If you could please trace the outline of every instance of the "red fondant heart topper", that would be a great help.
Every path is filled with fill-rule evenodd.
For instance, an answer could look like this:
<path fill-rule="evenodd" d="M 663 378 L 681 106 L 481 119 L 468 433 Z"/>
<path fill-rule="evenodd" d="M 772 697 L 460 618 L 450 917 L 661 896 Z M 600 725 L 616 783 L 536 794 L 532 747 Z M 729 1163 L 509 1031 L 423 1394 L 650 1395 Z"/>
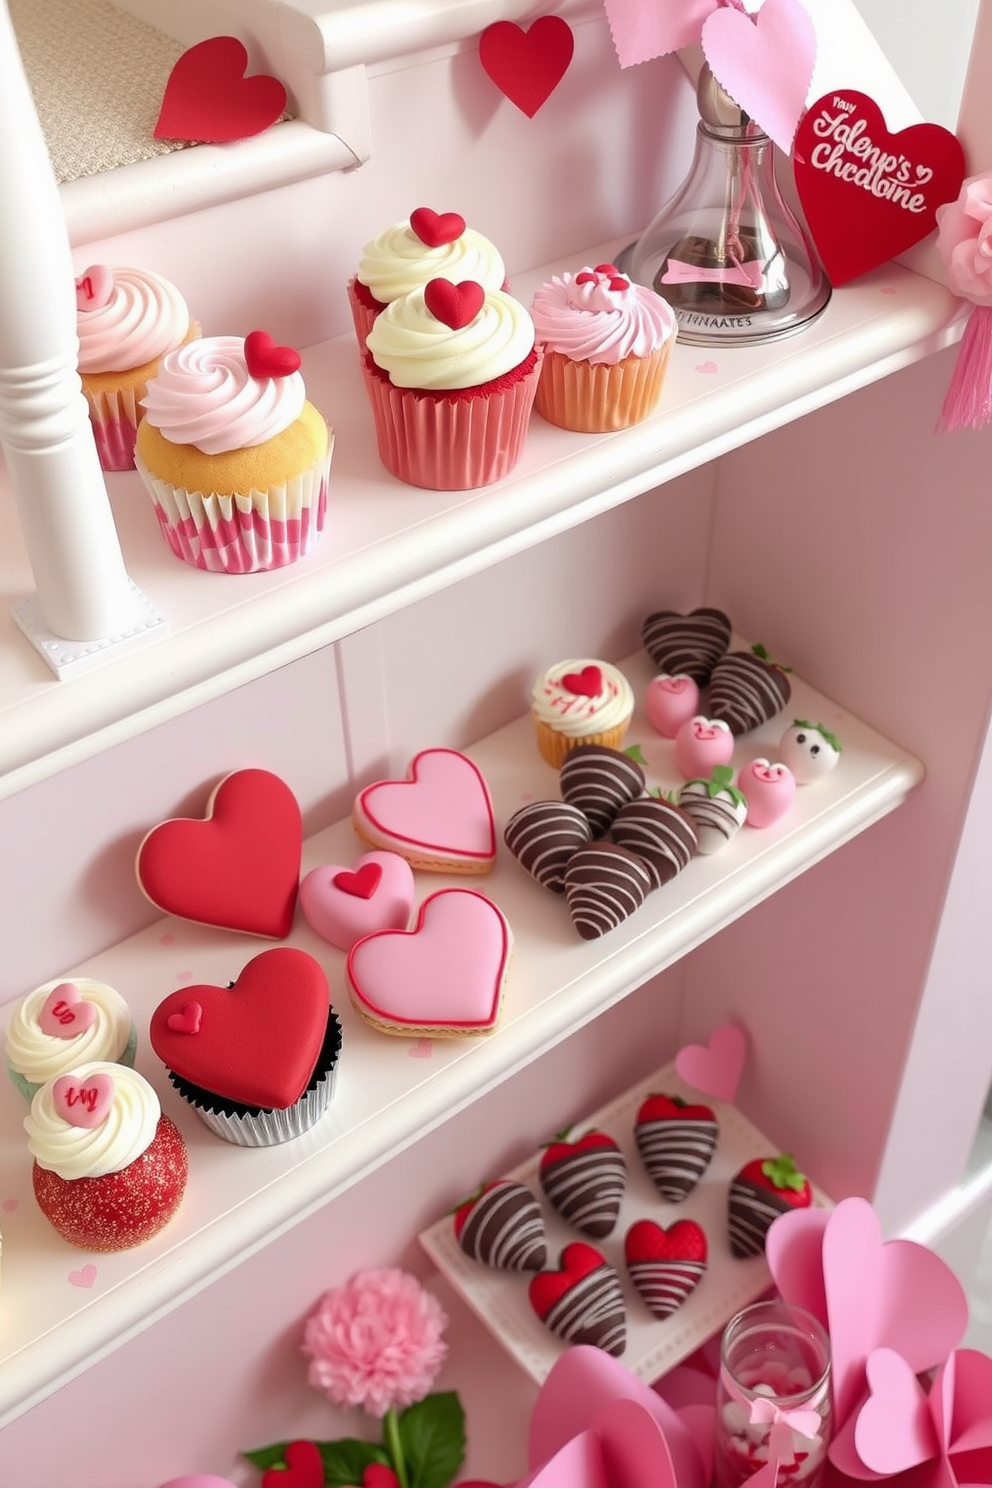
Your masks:
<path fill-rule="evenodd" d="M 251 377 L 258 379 L 287 377 L 300 369 L 301 356 L 294 348 L 277 344 L 268 332 L 256 330 L 247 335 L 244 348 L 246 364 Z"/>
<path fill-rule="evenodd" d="M 537 18 L 526 31 L 512 21 L 499 21 L 487 27 L 480 36 L 479 55 L 483 68 L 497 88 L 531 119 L 555 90 L 570 65 L 574 49 L 574 38 L 569 24 L 561 16 L 547 15 Z"/>
<path fill-rule="evenodd" d="M 812 236 L 831 282 L 837 287 L 884 263 L 926 237 L 936 226 L 936 208 L 956 198 L 965 172 L 964 151 L 956 136 L 940 126 L 923 122 L 891 134 L 878 107 L 870 97 L 853 89 L 824 95 L 807 111 L 798 128 L 794 149 L 795 182 Z"/>
<path fill-rule="evenodd" d="M 453 242 L 464 234 L 466 227 L 465 219 L 459 214 L 452 212 L 438 213 L 431 208 L 421 207 L 414 210 L 410 216 L 410 227 L 418 239 L 428 248 L 437 248 Z"/>
<path fill-rule="evenodd" d="M 485 300 L 485 292 L 482 285 L 472 280 L 466 280 L 456 284 L 440 277 L 427 282 L 424 293 L 425 305 L 432 316 L 455 331 L 470 324 L 482 308 Z"/>
<path fill-rule="evenodd" d="M 264 74 L 245 77 L 249 57 L 243 43 L 232 35 L 210 38 L 186 50 L 176 63 L 168 79 L 154 133 L 156 139 L 174 139 L 203 143 L 225 143 L 257 135 L 275 123 L 285 111 L 287 98 L 284 85 L 275 78 Z"/>

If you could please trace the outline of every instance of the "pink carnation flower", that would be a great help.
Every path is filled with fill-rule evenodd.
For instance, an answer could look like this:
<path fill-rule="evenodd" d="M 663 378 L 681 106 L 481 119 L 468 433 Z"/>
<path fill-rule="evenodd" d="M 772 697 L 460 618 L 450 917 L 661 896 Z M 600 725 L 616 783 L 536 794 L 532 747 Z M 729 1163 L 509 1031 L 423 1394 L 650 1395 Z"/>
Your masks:
<path fill-rule="evenodd" d="M 992 305 L 992 176 L 982 175 L 965 182 L 956 201 L 942 206 L 937 211 L 938 232 L 937 246 L 947 272 L 950 287 L 954 293 L 979 305 Z"/>
<path fill-rule="evenodd" d="M 448 1350 L 442 1336 L 448 1320 L 439 1302 L 410 1274 L 397 1269 L 370 1269 L 357 1272 L 348 1282 L 323 1294 L 305 1326 L 303 1350 L 310 1358 L 308 1381 L 339 1405 L 359 1406 L 378 1419 L 394 1408 L 403 1408 L 423 1398 L 429 1391 Z"/>

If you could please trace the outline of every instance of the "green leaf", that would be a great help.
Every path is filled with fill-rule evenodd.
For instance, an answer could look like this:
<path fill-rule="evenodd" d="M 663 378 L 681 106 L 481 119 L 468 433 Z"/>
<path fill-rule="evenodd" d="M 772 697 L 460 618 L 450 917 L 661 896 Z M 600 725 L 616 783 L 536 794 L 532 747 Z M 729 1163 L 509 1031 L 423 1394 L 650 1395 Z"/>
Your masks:
<path fill-rule="evenodd" d="M 285 1453 L 288 1442 L 281 1442 L 258 1449 L 245 1451 L 240 1454 L 262 1471 L 274 1466 L 281 1467 L 286 1466 Z"/>
<path fill-rule="evenodd" d="M 410 1488 L 447 1488 L 457 1475 L 464 1459 L 466 1444 L 464 1412 L 456 1392 L 443 1392 L 430 1395 L 403 1411 L 399 1417 L 399 1432 L 407 1467 Z"/>
<path fill-rule="evenodd" d="M 638 742 L 627 747 L 623 752 L 634 762 L 640 765 L 646 765 L 647 761 L 643 753 L 642 747 Z"/>
<path fill-rule="evenodd" d="M 361 1488 L 365 1468 L 373 1462 L 391 1465 L 389 1455 L 381 1445 L 357 1439 L 343 1439 L 333 1442 L 314 1442 L 323 1461 L 325 1485 L 329 1488 Z M 244 1452 L 243 1456 L 263 1472 L 272 1467 L 281 1468 L 286 1466 L 285 1451 L 290 1442 L 282 1442 L 262 1448 Z"/>

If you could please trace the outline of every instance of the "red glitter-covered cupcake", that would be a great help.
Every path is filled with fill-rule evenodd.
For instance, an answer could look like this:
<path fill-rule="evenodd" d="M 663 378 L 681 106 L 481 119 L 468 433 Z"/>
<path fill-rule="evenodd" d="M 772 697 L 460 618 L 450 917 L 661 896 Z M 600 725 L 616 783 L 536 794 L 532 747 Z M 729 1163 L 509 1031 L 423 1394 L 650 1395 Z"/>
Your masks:
<path fill-rule="evenodd" d="M 144 1242 L 160 1231 L 178 1209 L 186 1187 L 188 1160 L 184 1139 L 172 1121 L 162 1113 L 157 1095 L 146 1079 L 129 1067 L 109 1062 L 89 1062 L 48 1082 L 36 1093 L 24 1124 L 34 1161 L 33 1186 L 39 1206 L 53 1227 L 71 1244 L 93 1252 L 121 1251 Z"/>
<path fill-rule="evenodd" d="M 363 369 L 374 416 L 378 451 L 384 466 L 400 479 L 415 486 L 443 490 L 475 489 L 501 479 L 515 465 L 521 453 L 537 386 L 541 357 L 528 311 L 504 290 L 488 290 L 472 279 L 456 284 L 440 278 L 392 303 L 378 316 L 369 333 Z"/>

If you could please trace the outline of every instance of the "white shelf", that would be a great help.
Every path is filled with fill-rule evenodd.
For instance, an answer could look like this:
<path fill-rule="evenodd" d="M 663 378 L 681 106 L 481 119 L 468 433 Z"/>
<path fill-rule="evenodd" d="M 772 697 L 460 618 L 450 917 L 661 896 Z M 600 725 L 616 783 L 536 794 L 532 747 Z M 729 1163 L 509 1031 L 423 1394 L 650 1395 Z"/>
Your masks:
<path fill-rule="evenodd" d="M 0 1080 L 0 1227 L 3 1231 L 3 1327 L 0 1331 L 0 1426 L 397 1154 L 411 1140 L 445 1121 L 708 937 L 900 804 L 924 773 L 920 763 L 795 677 L 789 711 L 738 743 L 737 764 L 767 751 L 794 715 L 818 719 L 838 734 L 845 748 L 838 768 L 820 784 L 800 789 L 790 814 L 769 830 L 744 829 L 718 855 L 696 859 L 618 930 L 594 942 L 579 940 L 562 899 L 541 889 L 501 846 L 494 873 L 475 883 L 499 903 L 514 930 L 515 948 L 500 1027 L 489 1037 L 435 1041 L 428 1057 L 411 1057 L 412 1041 L 376 1034 L 350 1007 L 344 985 L 343 956 L 311 932 L 299 912 L 291 941 L 322 960 L 345 1028 L 339 1083 L 330 1112 L 313 1132 L 283 1147 L 259 1151 L 236 1149 L 213 1137 L 173 1092 L 146 1041 L 152 1008 L 174 987 L 197 982 L 227 983 L 266 942 L 166 919 L 67 973 L 99 977 L 120 988 L 133 1008 L 139 1028 L 139 1068 L 151 1078 L 188 1139 L 191 1162 L 189 1190 L 178 1215 L 155 1241 L 116 1256 L 90 1257 L 66 1245 L 38 1214 L 31 1191 L 30 1159 L 18 1133 L 25 1105 L 8 1080 Z M 538 755 L 529 718 L 522 718 L 471 749 L 492 789 L 499 830 L 523 799 L 556 796 L 557 775 Z M 637 714 L 628 739 L 644 749 L 649 785 L 675 786 L 674 746 L 654 733 Z M 306 846 L 304 869 L 330 862 L 348 864 L 362 851 L 347 820 L 317 835 Z M 651 673 L 650 664 L 640 655 L 623 665 L 640 696 Z M 71 1285 L 68 1275 L 93 1260 L 98 1272 L 91 1289 Z M 457 879 L 418 874 L 418 897 Z"/>
<path fill-rule="evenodd" d="M 329 416 L 338 433 L 331 478 L 328 529 L 316 551 L 287 571 L 251 576 L 208 575 L 188 568 L 167 553 L 137 474 L 110 475 L 108 481 L 130 574 L 171 628 L 167 635 L 133 654 L 112 659 L 83 677 L 57 683 L 14 625 L 8 606 L 34 587 L 8 489 L 0 482 L 0 548 L 5 558 L 5 603 L 0 614 L 0 795 L 13 792 L 356 630 L 491 564 L 603 512 L 953 342 L 960 335 L 962 307 L 941 285 L 892 263 L 839 292 L 813 327 L 780 343 L 743 350 L 676 347 L 660 411 L 635 429 L 607 436 L 577 435 L 551 427 L 535 415 L 522 460 L 513 475 L 492 488 L 466 493 L 432 493 L 403 485 L 386 474 L 378 462 L 352 336 L 311 347 L 304 356 L 311 399 Z M 523 299 L 554 264 L 515 278 L 513 287 Z M 599 260 L 621 245 L 613 244 L 576 254 L 567 264 Z"/>

